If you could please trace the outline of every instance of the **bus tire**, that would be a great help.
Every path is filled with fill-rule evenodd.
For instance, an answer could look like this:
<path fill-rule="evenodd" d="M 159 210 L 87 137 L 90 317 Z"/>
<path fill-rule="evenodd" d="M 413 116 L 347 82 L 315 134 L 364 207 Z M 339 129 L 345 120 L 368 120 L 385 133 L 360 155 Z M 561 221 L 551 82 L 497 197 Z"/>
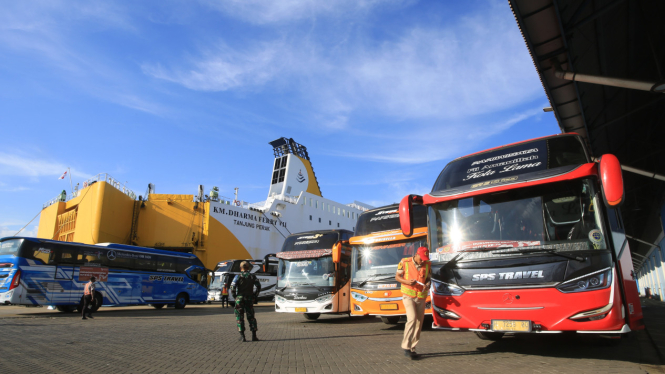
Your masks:
<path fill-rule="evenodd" d="M 400 319 L 400 316 L 392 316 L 386 317 L 382 316 L 381 319 L 384 324 L 393 325 L 399 324 L 398 323 Z"/>
<path fill-rule="evenodd" d="M 56 305 L 56 310 L 58 310 L 60 312 L 67 313 L 71 313 L 75 311 L 77 309 L 76 306 L 70 305 L 58 305 L 57 307 Z"/>
<path fill-rule="evenodd" d="M 474 333 L 478 336 L 477 337 L 483 340 L 499 341 L 502 337 L 503 337 L 504 333 L 490 332 L 481 332 L 477 331 Z"/>
<path fill-rule="evenodd" d="M 161 309 L 166 305 L 164 304 L 152 304 L 151 306 L 156 309 Z"/>
<path fill-rule="evenodd" d="M 316 320 L 320 317 L 320 313 L 304 313 L 304 315 L 305 319 L 310 320 Z"/>
<path fill-rule="evenodd" d="M 188 299 L 187 294 L 185 293 L 181 293 L 177 295 L 175 304 L 175 308 L 178 309 L 183 309 L 187 305 Z"/>
<path fill-rule="evenodd" d="M 94 299 L 90 309 L 91 309 L 92 312 L 96 312 L 102 305 L 103 301 L 103 297 L 101 293 L 97 292 L 95 292 Z"/>

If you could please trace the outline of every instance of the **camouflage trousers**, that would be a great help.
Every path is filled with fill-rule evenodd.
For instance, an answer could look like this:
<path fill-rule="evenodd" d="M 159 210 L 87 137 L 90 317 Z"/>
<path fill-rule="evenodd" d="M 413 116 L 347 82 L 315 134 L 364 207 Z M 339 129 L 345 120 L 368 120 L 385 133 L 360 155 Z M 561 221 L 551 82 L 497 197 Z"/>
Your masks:
<path fill-rule="evenodd" d="M 244 318 L 246 313 L 250 331 L 257 331 L 257 322 L 255 316 L 252 297 L 246 297 L 238 296 L 235 300 L 235 307 L 234 311 L 236 319 L 238 329 L 241 333 L 245 331 L 245 327 Z"/>

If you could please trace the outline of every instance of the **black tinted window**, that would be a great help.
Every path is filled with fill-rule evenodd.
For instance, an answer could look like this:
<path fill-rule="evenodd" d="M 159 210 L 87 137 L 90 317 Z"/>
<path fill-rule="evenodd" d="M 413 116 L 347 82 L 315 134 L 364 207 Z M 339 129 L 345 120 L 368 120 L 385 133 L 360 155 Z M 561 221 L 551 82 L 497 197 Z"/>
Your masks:
<path fill-rule="evenodd" d="M 46 265 L 55 263 L 55 257 L 54 246 L 50 244 L 43 244 L 26 241 L 23 245 L 21 249 L 21 256 L 25 258 L 34 260 L 37 263 Z"/>
<path fill-rule="evenodd" d="M 466 185 L 478 185 L 485 182 L 490 183 L 502 183 L 517 180 L 519 175 L 558 167 L 583 164 L 588 162 L 583 145 L 577 136 L 561 136 L 552 138 L 533 141 L 514 145 L 461 158 L 449 163 L 439 176 L 432 190 L 434 192 Z"/>
<path fill-rule="evenodd" d="M 384 231 L 400 229 L 399 209 L 399 205 L 395 204 L 363 213 L 358 219 L 355 236 L 362 236 Z M 419 205 L 413 205 L 414 228 L 427 227 L 427 211 L 426 207 Z"/>
<path fill-rule="evenodd" d="M 297 251 L 321 249 L 332 249 L 333 245 L 340 239 L 340 235 L 338 231 L 334 231 L 330 232 L 313 232 L 290 235 L 285 241 L 282 248 L 282 252 L 291 251 Z"/>

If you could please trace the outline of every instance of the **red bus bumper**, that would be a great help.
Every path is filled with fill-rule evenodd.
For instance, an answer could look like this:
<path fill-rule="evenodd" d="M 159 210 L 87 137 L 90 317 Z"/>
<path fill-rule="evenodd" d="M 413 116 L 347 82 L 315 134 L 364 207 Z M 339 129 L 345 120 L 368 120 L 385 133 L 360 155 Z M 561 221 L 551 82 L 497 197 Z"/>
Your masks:
<path fill-rule="evenodd" d="M 434 328 L 449 330 L 491 331 L 492 320 L 531 321 L 532 332 L 554 333 L 567 331 L 604 334 L 613 333 L 623 333 L 631 331 L 627 324 L 620 294 L 617 290 L 616 278 L 612 287 L 603 290 L 573 293 L 563 293 L 554 288 L 487 290 L 466 291 L 460 296 L 448 296 L 432 295 Z M 605 315 L 602 319 L 591 320 L 584 318 L 570 319 L 584 312 L 600 309 L 605 307 L 609 309 L 594 318 Z"/>

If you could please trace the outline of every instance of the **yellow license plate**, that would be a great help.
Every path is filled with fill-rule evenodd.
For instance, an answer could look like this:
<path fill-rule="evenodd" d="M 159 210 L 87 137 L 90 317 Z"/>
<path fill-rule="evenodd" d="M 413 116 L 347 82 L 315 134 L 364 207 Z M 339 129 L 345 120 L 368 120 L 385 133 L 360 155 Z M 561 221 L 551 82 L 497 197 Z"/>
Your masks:
<path fill-rule="evenodd" d="M 295 307 L 295 312 L 307 312 L 307 308 L 303 307 L 297 307 L 296 309 Z"/>
<path fill-rule="evenodd" d="M 495 331 L 518 332 L 531 332 L 531 321 L 506 320 L 492 320 L 492 330 Z"/>
<path fill-rule="evenodd" d="M 392 303 L 388 304 L 380 304 L 380 310 L 398 310 L 398 305 L 395 303 Z"/>

